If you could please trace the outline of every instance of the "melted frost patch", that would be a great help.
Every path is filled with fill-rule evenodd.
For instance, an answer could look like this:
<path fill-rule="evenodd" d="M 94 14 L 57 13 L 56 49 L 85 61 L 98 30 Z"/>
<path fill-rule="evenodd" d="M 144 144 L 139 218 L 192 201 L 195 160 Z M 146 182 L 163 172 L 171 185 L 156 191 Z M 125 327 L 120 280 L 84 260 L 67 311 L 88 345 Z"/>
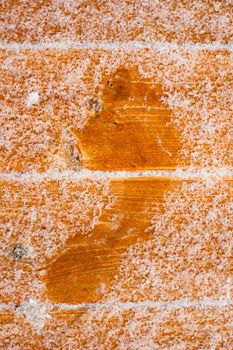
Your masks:
<path fill-rule="evenodd" d="M 119 270 L 119 274 L 116 278 L 116 282 L 106 299 L 127 301 L 150 300 L 171 300 L 184 298 L 193 299 L 211 297 L 214 293 L 215 297 L 225 297 L 225 286 L 231 274 L 229 263 L 231 258 L 233 218 L 233 207 L 231 201 L 233 195 L 231 186 L 221 181 L 211 182 L 196 181 L 190 182 L 185 181 L 176 189 L 165 193 L 164 198 L 163 213 L 157 213 L 151 221 L 151 229 L 154 233 L 153 239 L 141 244 L 137 244 L 129 249 Z"/>
<path fill-rule="evenodd" d="M 2 59 L 3 63 L 2 74 L 8 76 L 0 88 L 0 92 L 4 97 L 4 101 L 0 107 L 2 115 L 0 126 L 3 131 L 0 139 L 2 162 L 2 171 L 18 171 L 75 170 L 79 170 L 82 154 L 78 154 L 75 133 L 84 128 L 91 112 L 90 101 L 100 101 L 104 105 L 101 99 L 108 74 L 112 75 L 120 67 L 125 67 L 130 70 L 137 68 L 141 79 L 148 78 L 153 82 L 162 86 L 163 94 L 162 101 L 171 111 L 171 122 L 177 130 L 180 137 L 181 148 L 177 159 L 179 167 L 207 168 L 214 169 L 231 167 L 233 163 L 232 136 L 233 132 L 232 117 L 232 94 L 231 73 L 233 69 L 231 56 L 228 51 L 221 50 L 169 49 L 160 50 L 154 49 L 146 50 L 134 48 L 128 50 L 124 49 L 112 50 L 110 46 L 107 50 L 70 49 L 61 52 L 57 50 L 45 51 L 32 50 L 20 55 L 13 53 L 5 52 Z M 37 117 L 32 119 L 32 109 L 25 107 L 25 91 L 31 90 L 40 92 L 43 97 L 43 103 L 33 105 Z"/>
<path fill-rule="evenodd" d="M 149 78 L 153 81 L 162 84 L 163 92 L 162 102 L 166 104 L 171 110 L 171 122 L 177 129 L 180 135 L 181 148 L 178 154 L 178 167 L 190 167 L 194 169 L 217 169 L 223 167 L 231 167 L 233 163 L 233 155 L 232 142 L 233 126 L 231 121 L 233 113 L 232 106 L 232 84 L 231 73 L 233 69 L 231 55 L 229 52 L 222 50 L 206 51 L 179 49 L 165 49 L 160 52 L 153 50 L 140 50 L 128 52 L 122 50 L 118 50 L 117 54 L 112 57 L 107 53 L 102 58 L 102 63 L 105 63 L 107 72 L 115 71 L 118 67 L 125 66 L 137 67 L 142 78 Z"/>
<path fill-rule="evenodd" d="M 0 302 L 7 302 L 12 301 L 17 303 L 30 297 L 43 299 L 46 295 L 46 290 L 42 282 L 44 270 L 49 259 L 53 258 L 66 247 L 67 240 L 77 235 L 91 235 L 92 230 L 97 223 L 105 206 L 111 205 L 111 200 L 108 196 L 108 180 L 94 180 L 82 179 L 77 181 L 69 179 L 58 180 L 46 179 L 38 181 L 28 180 L 4 182 L 1 195 L 2 211 L 3 216 L 0 225 L 2 234 L 1 239 L 0 273 L 1 277 L 0 281 L 1 295 Z"/>
<path fill-rule="evenodd" d="M 171 300 L 203 300 L 208 304 L 208 298 L 218 300 L 221 307 L 221 299 L 229 300 L 229 284 L 231 273 L 230 264 L 232 245 L 233 209 L 231 201 L 232 195 L 232 187 L 223 181 L 186 181 L 174 189 L 167 191 L 164 196 L 163 212 L 156 214 L 151 220 L 151 228 L 154 233 L 153 238 L 145 243 L 139 243 L 129 248 L 123 259 L 114 283 L 105 289 L 106 294 L 103 301 L 116 303 L 107 309 L 99 309 L 89 310 L 82 318 L 80 334 L 81 343 L 86 345 L 85 350 L 89 347 L 107 349 L 116 343 L 119 349 L 163 349 L 160 342 L 161 338 L 156 336 L 159 330 L 165 334 L 164 344 L 167 344 L 168 338 L 175 349 L 181 349 L 187 345 L 188 338 L 195 340 L 200 347 L 209 348 L 215 336 L 215 330 L 210 328 L 210 337 L 205 338 L 195 338 L 198 317 L 203 325 L 203 318 L 211 312 L 221 312 L 214 308 L 208 311 L 203 311 L 199 308 L 190 310 L 186 313 L 186 308 L 176 311 L 172 311 L 161 306 L 161 310 L 150 310 L 150 307 L 139 307 L 134 310 L 126 312 L 117 307 L 117 302 Z M 176 328 L 183 324 L 181 333 L 183 338 L 183 342 L 174 334 L 169 338 L 167 331 L 173 321 Z M 230 311 L 225 310 L 222 315 L 221 324 L 227 324 Z M 206 322 L 212 324 L 212 315 L 209 322 L 207 317 Z"/>

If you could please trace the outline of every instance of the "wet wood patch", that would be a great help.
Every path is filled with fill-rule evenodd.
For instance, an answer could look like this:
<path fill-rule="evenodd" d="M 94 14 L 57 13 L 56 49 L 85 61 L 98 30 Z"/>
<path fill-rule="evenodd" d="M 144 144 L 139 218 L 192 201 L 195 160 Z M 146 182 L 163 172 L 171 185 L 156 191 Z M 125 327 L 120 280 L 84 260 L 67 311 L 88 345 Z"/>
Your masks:
<path fill-rule="evenodd" d="M 180 148 L 178 132 L 170 120 L 171 112 L 167 106 L 162 102 L 163 96 L 162 86 L 151 79 L 142 79 L 139 75 L 136 68 L 128 69 L 121 67 L 115 71 L 113 75 L 104 77 L 103 82 L 103 92 L 101 98 L 90 101 L 92 112 L 89 116 L 82 130 L 74 132 L 78 140 L 77 144 L 81 154 L 81 161 L 84 166 L 91 169 L 112 170 L 123 169 L 127 170 L 164 169 L 173 169 L 177 164 L 177 153 Z"/>
<path fill-rule="evenodd" d="M 109 189 L 109 196 L 113 196 L 113 202 L 111 206 L 104 209 L 90 237 L 74 236 L 63 247 L 63 252 L 48 264 L 46 279 L 46 286 L 50 300 L 62 303 L 80 303 L 101 301 L 103 297 L 116 299 L 121 301 L 174 300 L 185 298 L 193 300 L 204 298 L 224 298 L 228 295 L 227 282 L 231 272 L 228 244 L 230 244 L 230 227 L 228 202 L 232 192 L 226 184 L 217 184 L 209 187 L 199 182 L 191 182 L 165 179 L 140 178 L 112 180 Z M 210 217 L 218 217 L 218 223 L 212 222 Z M 228 219 L 224 221 L 222 217 L 223 213 Z"/>

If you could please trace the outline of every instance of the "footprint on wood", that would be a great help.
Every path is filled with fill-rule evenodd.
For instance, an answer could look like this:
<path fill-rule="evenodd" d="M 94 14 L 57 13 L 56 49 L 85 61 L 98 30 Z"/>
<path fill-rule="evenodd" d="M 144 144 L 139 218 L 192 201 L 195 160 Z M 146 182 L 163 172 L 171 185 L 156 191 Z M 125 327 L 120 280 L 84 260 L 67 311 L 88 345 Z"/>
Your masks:
<path fill-rule="evenodd" d="M 89 169 L 106 170 L 136 170 L 159 169 L 172 169 L 176 167 L 177 163 L 177 153 L 180 147 L 178 133 L 171 121 L 171 112 L 168 108 L 162 101 L 163 93 L 162 86 L 152 79 L 146 79 L 141 77 L 136 68 L 128 69 L 119 67 L 112 75 L 103 77 L 102 87 L 103 85 L 101 101 L 95 98 L 90 99 L 90 113 L 84 126 L 83 129 L 74 131 L 78 146 L 82 156 L 83 165 Z"/>
<path fill-rule="evenodd" d="M 102 286 L 110 286 L 112 282 L 127 249 L 137 243 L 146 241 L 151 237 L 150 226 L 150 220 L 155 210 L 155 202 L 157 205 L 159 213 L 163 202 L 163 194 L 166 189 L 174 184 L 167 179 L 135 178 L 137 179 L 122 179 L 112 180 L 109 186 L 109 196 L 114 198 L 112 205 L 104 209 L 98 223 L 92 230 L 91 235 L 87 236 L 81 235 L 78 231 L 76 236 L 71 238 L 64 247 L 63 251 L 54 259 L 50 261 L 46 276 L 46 284 L 48 297 L 51 301 L 61 303 L 78 303 L 95 302 L 100 301 L 105 292 Z"/>

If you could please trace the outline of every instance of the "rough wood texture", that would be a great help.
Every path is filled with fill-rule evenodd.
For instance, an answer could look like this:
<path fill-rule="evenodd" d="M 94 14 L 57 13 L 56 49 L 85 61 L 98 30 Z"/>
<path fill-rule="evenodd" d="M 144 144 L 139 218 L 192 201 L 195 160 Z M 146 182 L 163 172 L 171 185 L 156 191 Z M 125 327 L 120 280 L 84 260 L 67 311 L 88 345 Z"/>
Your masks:
<path fill-rule="evenodd" d="M 177 153 L 180 148 L 178 131 L 171 119 L 171 111 L 167 105 L 161 101 L 164 96 L 161 84 L 157 82 L 155 78 L 146 79 L 139 75 L 137 67 L 124 68 L 128 57 L 123 57 L 122 67 L 112 68 L 113 72 L 108 74 L 103 71 L 111 68 L 108 60 L 109 54 L 96 52 L 94 56 L 88 52 L 77 51 L 61 54 L 56 52 L 48 53 L 43 56 L 26 52 L 18 61 L 18 57 L 2 52 L 3 66 L 3 77 L 2 92 L 3 98 L 2 119 L 1 123 L 4 133 L 1 150 L 1 171 L 60 170 L 77 170 L 81 167 L 100 170 L 115 170 L 166 169 L 170 168 L 174 169 L 178 161 Z M 39 92 L 38 101 L 28 106 L 28 100 L 34 91 Z M 99 72 L 94 70 L 100 59 L 107 62 L 100 65 Z M 98 78 L 98 74 L 101 78 L 97 85 Z"/>
<path fill-rule="evenodd" d="M 181 181 L 177 179 L 151 178 L 137 178 L 133 179 L 98 180 L 54 180 L 46 179 L 42 181 L 2 181 L 1 212 L 2 241 L 1 272 L 1 302 L 13 301 L 19 304 L 26 298 L 47 298 L 56 303 L 80 303 L 101 301 L 103 296 L 122 301 L 173 300 L 186 298 L 193 300 L 204 298 L 225 298 L 232 270 L 230 245 L 232 225 L 229 202 L 232 197 L 232 181 L 212 183 L 208 184 L 197 181 Z"/>
<path fill-rule="evenodd" d="M 2 285 L 1 302 L 14 301 L 19 304 L 25 297 L 38 297 L 45 294 L 41 285 L 37 281 L 43 280 L 40 274 L 40 269 L 48 269 L 47 282 L 48 292 L 52 300 L 59 302 L 86 302 L 96 300 L 95 290 L 105 280 L 109 283 L 116 273 L 123 253 L 132 244 L 149 238 L 150 233 L 145 231 L 154 212 L 154 205 L 162 205 L 164 190 L 176 181 L 160 179 L 139 179 L 114 180 L 108 185 L 108 180 L 96 181 L 86 179 L 77 181 L 71 179 L 60 181 L 47 179 L 39 182 L 35 181 L 1 181 L 1 188 L 1 222 L 2 232 L 1 236 L 2 246 L 1 267 Z M 15 274 L 18 269 L 21 273 Z"/>
<path fill-rule="evenodd" d="M 29 0 L 9 0 L 1 2 L 0 13 L 1 27 L 0 40 L 5 41 L 27 42 L 76 40 L 85 41 L 130 41 L 134 40 L 143 42 L 157 40 L 182 43 L 187 41 L 201 43 L 218 42 L 229 43 L 232 38 L 232 1 L 224 1 L 214 2 L 210 0 L 199 0 L 195 1 L 183 0 L 167 0 L 159 1 L 149 0 L 145 1 L 137 0 L 86 0 L 78 1 L 74 0 L 54 2 L 49 0 L 40 0 L 33 3 Z"/>
<path fill-rule="evenodd" d="M 0 261 L 1 279 L 0 283 L 1 289 L 0 302 L 11 302 L 20 303 L 23 298 L 44 296 L 44 289 L 40 282 L 43 269 L 48 259 L 60 252 L 68 238 L 78 235 L 89 235 L 102 212 L 104 206 L 108 205 L 108 183 L 100 180 L 82 180 L 78 181 L 66 180 L 61 181 L 49 179 L 38 181 L 34 178 L 34 181 L 1 181 L 1 191 L 0 195 L 1 211 L 0 219 L 1 227 L 1 252 Z"/>
<path fill-rule="evenodd" d="M 127 311 L 114 310 L 109 312 L 104 310 L 91 312 L 87 317 L 83 319 L 84 324 L 91 323 L 91 328 L 87 327 L 83 334 L 79 335 L 79 330 L 75 339 L 73 339 L 72 346 L 78 346 L 83 349 L 88 350 L 91 348 L 96 350 L 102 347 L 104 349 L 144 349 L 149 348 L 156 350 L 170 348 L 178 349 L 183 347 L 189 349 L 208 349 L 213 344 L 216 349 L 230 349 L 233 341 L 232 334 L 232 327 L 229 321 L 232 317 L 232 307 L 226 307 L 222 309 L 208 308 L 204 309 L 200 308 L 187 308 L 179 310 L 166 310 L 160 307 L 156 310 L 146 309 L 139 309 Z M 75 331 L 80 323 L 79 317 L 75 323 L 75 317 L 70 314 L 70 327 Z M 65 317 L 57 320 L 57 327 L 59 323 L 62 330 L 64 326 L 63 322 L 68 319 Z M 63 340 L 61 336 L 60 339 L 55 339 L 51 344 L 62 344 Z M 52 331 L 50 330 L 46 344 L 50 344 Z"/>
<path fill-rule="evenodd" d="M 103 169 L 113 170 L 164 169 L 180 167 L 217 168 L 232 166 L 233 160 L 231 90 L 232 92 L 232 61 L 229 51 L 203 51 L 173 50 L 169 51 L 147 50 L 128 51 L 124 50 L 105 50 L 31 51 L 11 52 L 1 49 L 1 75 L 0 96 L 2 101 L 0 109 L 2 137 L 0 141 L 0 168 L 2 172 L 17 171 L 78 170 L 83 166 L 98 170 Z"/>
<path fill-rule="evenodd" d="M 233 214 L 232 210 L 233 188 L 232 169 L 233 165 L 232 80 L 233 65 L 231 40 L 233 36 L 232 1 L 187 0 L 10 0 L 0 2 L 0 259 L 0 350 L 233 350 L 233 263 L 232 250 Z"/>
<path fill-rule="evenodd" d="M 95 226 L 89 239 L 77 236 L 69 240 L 63 253 L 49 265 L 46 284 L 50 300 L 62 303 L 72 303 L 95 302 L 99 300 L 108 298 L 108 294 L 113 298 L 122 301 L 174 300 L 187 298 L 193 300 L 204 298 L 225 298 L 227 291 L 227 280 L 231 275 L 232 268 L 230 251 L 228 245 L 231 241 L 230 232 L 232 228 L 232 224 L 229 219 L 230 213 L 228 207 L 229 201 L 233 193 L 230 185 L 223 185 L 217 184 L 209 188 L 198 182 L 184 182 L 159 179 L 141 179 L 116 180 L 112 181 L 109 188 L 109 195 L 114 197 L 114 201 L 111 207 L 104 209 L 99 219 L 99 223 Z M 226 220 L 220 218 L 224 213 Z M 220 193 L 222 197 L 219 202 Z"/>
<path fill-rule="evenodd" d="M 121 169 L 130 170 L 135 169 L 139 170 L 154 169 L 174 169 L 177 164 L 177 152 L 180 148 L 178 132 L 172 124 L 170 118 L 171 112 L 165 104 L 161 101 L 163 94 L 161 85 L 157 84 L 152 79 L 141 79 L 136 69 L 132 69 L 118 68 L 112 76 L 104 77 L 103 82 L 103 96 L 101 102 L 92 100 L 92 103 L 95 110 L 87 120 L 83 129 L 75 133 L 77 140 L 83 166 L 90 169 L 111 170 L 116 170 Z"/>
<path fill-rule="evenodd" d="M 54 313 L 52 319 L 48 322 L 44 328 L 43 333 L 39 334 L 32 333 L 30 326 L 19 316 L 14 316 L 11 322 L 16 332 L 12 335 L 7 324 L 3 324 L 0 333 L 4 333 L 1 337 L 1 344 L 4 349 L 13 348 L 17 349 L 21 348 L 28 350 L 34 347 L 40 350 L 55 349 L 68 349 L 97 350 L 101 349 L 105 350 L 125 349 L 129 350 L 150 348 L 156 350 L 171 348 L 175 349 L 184 348 L 192 350 L 201 349 L 211 349 L 212 345 L 217 350 L 230 350 L 233 344 L 231 320 L 233 316 L 233 312 L 232 307 L 228 306 L 221 309 L 211 308 L 189 308 L 173 310 L 166 310 L 162 308 L 155 310 L 150 309 L 122 311 L 117 309 L 109 312 L 109 310 L 99 310 L 87 315 L 80 323 L 80 317 L 79 312 L 66 312 Z"/>
<path fill-rule="evenodd" d="M 146 241 L 151 235 L 151 230 L 147 230 L 154 211 L 154 207 L 163 203 L 163 196 L 165 189 L 175 185 L 178 182 L 161 179 L 140 179 L 126 179 L 112 181 L 109 188 L 109 195 L 113 202 L 111 206 L 103 211 L 98 223 L 93 229 L 89 238 L 85 238 L 78 235 L 68 241 L 64 248 L 64 252 L 57 257 L 49 266 L 46 282 L 49 298 L 55 302 L 71 303 L 94 302 L 99 301 L 102 295 L 100 288 L 103 284 L 111 285 L 113 279 L 116 274 L 124 254 L 128 248 L 136 243 Z"/>

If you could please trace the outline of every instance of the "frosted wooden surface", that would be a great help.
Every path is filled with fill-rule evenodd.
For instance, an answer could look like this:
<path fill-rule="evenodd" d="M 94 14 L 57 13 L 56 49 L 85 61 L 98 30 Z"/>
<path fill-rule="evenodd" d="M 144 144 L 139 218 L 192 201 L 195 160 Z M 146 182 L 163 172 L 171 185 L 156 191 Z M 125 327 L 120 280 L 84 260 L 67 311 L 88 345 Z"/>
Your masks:
<path fill-rule="evenodd" d="M 45 0 L 1 1 L 0 9 L 0 223 L 0 350 L 57 350 L 232 350 L 233 291 L 232 284 L 232 188 L 233 143 L 232 114 L 232 5 L 230 1 L 186 0 L 142 1 L 88 0 L 78 1 Z"/>

